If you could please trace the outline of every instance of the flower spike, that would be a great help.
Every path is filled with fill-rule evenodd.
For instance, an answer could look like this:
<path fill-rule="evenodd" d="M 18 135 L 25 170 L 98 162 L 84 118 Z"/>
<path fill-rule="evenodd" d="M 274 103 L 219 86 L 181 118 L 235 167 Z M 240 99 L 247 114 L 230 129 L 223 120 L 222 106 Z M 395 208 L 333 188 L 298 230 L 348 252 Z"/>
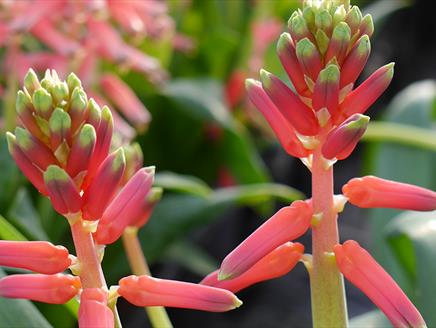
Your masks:
<path fill-rule="evenodd" d="M 305 157 L 308 155 L 308 151 L 304 147 L 296 135 L 292 127 L 277 108 L 263 89 L 260 82 L 250 79 L 246 79 L 246 87 L 249 99 L 264 116 L 273 130 L 286 152 L 291 155 L 297 157 Z"/>
<path fill-rule="evenodd" d="M 153 278 L 149 276 L 144 275 L 142 276 L 130 276 L 123 278 L 119 281 L 119 286 L 118 293 L 129 302 L 137 306 L 159 306 L 183 308 L 187 308 L 212 312 L 225 312 L 239 307 L 242 303 L 237 297 L 227 290 L 196 284 L 177 281 Z"/>
<path fill-rule="evenodd" d="M 340 270 L 348 280 L 367 295 L 384 313 L 391 322 L 394 327 L 426 327 L 424 320 L 416 308 L 388 273 L 373 259 L 369 253 L 365 250 L 355 241 L 350 240 L 341 245 L 335 245 L 334 250 L 337 264 Z"/>
<path fill-rule="evenodd" d="M 223 260 L 218 277 L 219 280 L 233 279 L 241 275 L 255 265 L 260 260 L 279 246 L 286 242 L 297 238 L 306 232 L 310 225 L 312 216 L 312 208 L 307 202 L 301 201 L 295 201 L 289 206 L 282 208 L 263 224 L 247 238 Z"/>
<path fill-rule="evenodd" d="M 75 277 L 70 275 L 58 274 L 53 275 L 33 274 L 17 274 L 15 275 L 10 275 L 0 279 L 0 296 L 2 297 L 27 299 L 52 304 L 62 304 L 67 302 L 79 292 L 81 286 L 79 277 Z"/>
<path fill-rule="evenodd" d="M 356 206 L 364 208 L 390 208 L 420 211 L 431 211 L 436 210 L 436 192 L 424 188 L 409 184 L 387 180 L 373 176 L 364 176 L 366 177 L 352 179 L 346 184 L 342 188 L 343 193 L 348 199 L 350 203 Z"/>
<path fill-rule="evenodd" d="M 272 74 L 264 70 L 260 70 L 260 74 L 263 88 L 276 106 L 276 107 L 297 131 L 303 135 L 315 135 L 319 129 L 318 122 L 313 111 L 298 98 L 282 81 Z"/>
<path fill-rule="evenodd" d="M 256 283 L 280 277 L 286 274 L 293 269 L 300 259 L 304 251 L 304 246 L 299 243 L 288 242 L 275 249 L 256 263 L 248 270 L 238 277 L 228 280 L 218 280 L 218 274 L 219 270 L 214 271 L 203 279 L 200 283 L 201 284 L 218 288 L 223 288 L 235 293 Z"/>
<path fill-rule="evenodd" d="M 350 155 L 365 132 L 370 119 L 367 115 L 355 114 L 342 123 L 340 126 L 330 132 L 326 139 L 325 143 L 323 144 L 322 151 L 323 156 L 328 159 L 335 159 L 342 160 L 346 158 Z"/>
<path fill-rule="evenodd" d="M 111 310 L 107 305 L 107 293 L 102 290 L 98 288 L 85 288 L 82 292 L 80 296 L 80 304 L 78 316 L 79 326 L 82 328 L 114 328 L 114 316 Z"/>
<path fill-rule="evenodd" d="M 32 271 L 44 274 L 52 274 L 59 273 L 67 269 L 71 264 L 68 251 L 64 246 L 56 246 L 49 242 L 41 241 L 8 241 L 0 240 L 0 265 L 31 270 Z"/>

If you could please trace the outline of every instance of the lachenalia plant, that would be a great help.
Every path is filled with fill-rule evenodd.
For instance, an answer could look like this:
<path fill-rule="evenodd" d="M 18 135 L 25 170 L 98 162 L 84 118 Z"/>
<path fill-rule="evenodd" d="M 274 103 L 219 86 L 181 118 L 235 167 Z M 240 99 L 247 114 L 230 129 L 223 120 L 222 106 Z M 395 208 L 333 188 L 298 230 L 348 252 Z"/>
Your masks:
<path fill-rule="evenodd" d="M 80 303 L 78 318 L 80 327 L 104 327 L 111 328 L 121 326 L 116 309 L 116 299 L 121 296 L 134 305 L 147 307 L 168 306 L 219 312 L 230 310 L 242 304 L 229 290 L 184 282 L 152 278 L 139 257 L 143 253 L 137 249 L 136 231 L 148 220 L 151 211 L 160 194 L 159 190 L 153 187 L 154 167 L 142 167 L 142 154 L 137 147 L 129 146 L 112 149 L 113 118 L 109 107 L 100 108 L 94 100 L 88 98 L 76 75 L 70 74 L 66 81 L 61 81 L 55 71 L 47 71 L 41 82 L 31 69 L 24 78 L 24 88 L 17 93 L 16 108 L 20 123 L 13 133 L 7 133 L 9 151 L 23 173 L 42 195 L 49 197 L 54 209 L 66 218 L 70 226 L 75 249 L 75 257 L 66 248 L 43 241 L 0 241 L 0 265 L 30 270 L 35 273 L 13 274 L 0 279 L 0 297 L 21 298 L 49 303 L 62 304 L 77 296 Z M 104 247 L 123 236 L 134 273 L 140 274 L 122 278 L 117 286 L 108 287 L 101 266 Z M 161 307 L 158 313 L 154 312 L 152 320 L 155 327 L 172 327 Z M 64 273 L 68 268 L 72 274 Z"/>
<path fill-rule="evenodd" d="M 300 10 L 293 13 L 288 22 L 289 33 L 283 33 L 278 40 L 277 53 L 293 87 L 292 89 L 273 74 L 264 70 L 260 70 L 260 81 L 248 79 L 246 85 L 249 98 L 266 119 L 286 152 L 290 155 L 301 159 L 312 174 L 312 197 L 304 201 L 297 201 L 281 209 L 257 229 L 224 259 L 219 270 L 212 273 L 203 280 L 202 284 L 224 288 L 236 292 L 254 283 L 283 275 L 292 269 L 298 261 L 304 262 L 310 277 L 313 325 L 317 327 L 347 327 L 348 323 L 343 276 L 368 296 L 384 313 L 395 327 L 422 327 L 426 325 L 419 312 L 388 273 L 355 241 L 351 240 L 340 243 L 337 218 L 347 202 L 359 207 L 368 208 L 380 207 L 424 211 L 436 210 L 436 193 L 419 187 L 370 176 L 352 179 L 342 187 L 342 195 L 333 195 L 333 168 L 336 161 L 346 159 L 352 152 L 368 126 L 369 118 L 363 114 L 387 88 L 393 76 L 393 62 L 381 67 L 356 88 L 355 82 L 365 66 L 370 53 L 370 38 L 373 32 L 373 23 L 370 15 L 363 16 L 357 6 L 350 6 L 349 0 L 306 0 Z M 301 244 L 290 242 L 308 231 L 312 232 L 312 254 L 303 254 L 304 248 Z"/>

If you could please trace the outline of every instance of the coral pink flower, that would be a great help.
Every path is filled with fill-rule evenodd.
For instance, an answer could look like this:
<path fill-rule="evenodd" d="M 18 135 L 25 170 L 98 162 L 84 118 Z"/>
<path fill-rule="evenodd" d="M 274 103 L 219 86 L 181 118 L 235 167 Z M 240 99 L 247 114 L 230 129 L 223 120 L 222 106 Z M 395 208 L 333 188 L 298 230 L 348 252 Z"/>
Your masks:
<path fill-rule="evenodd" d="M 10 275 L 0 279 L 0 296 L 11 298 L 19 298 L 53 304 L 62 304 L 67 302 L 77 294 L 81 287 L 80 278 L 69 275 L 59 274 L 52 275 L 34 274 L 18 274 L 14 275 Z"/>
<path fill-rule="evenodd" d="M 117 240 L 121 235 L 124 229 L 144 213 L 144 201 L 150 191 L 154 176 L 154 167 L 150 167 L 148 168 L 144 168 L 138 171 L 121 190 L 105 210 L 99 222 L 98 228 L 94 235 L 96 242 L 100 244 L 110 244 Z"/>
<path fill-rule="evenodd" d="M 82 199 L 76 186 L 70 176 L 61 168 L 55 165 L 50 165 L 44 173 L 44 179 L 50 199 L 55 210 L 61 214 L 73 214 L 80 211 L 82 204 Z"/>
<path fill-rule="evenodd" d="M 246 85 L 248 96 L 251 101 L 262 113 L 279 140 L 282 146 L 288 154 L 298 157 L 306 157 L 309 153 L 307 149 L 304 148 L 297 136 L 293 128 L 271 100 L 263 89 L 261 83 L 251 79 L 246 79 Z"/>
<path fill-rule="evenodd" d="M 239 307 L 242 303 L 236 296 L 227 290 L 196 284 L 170 280 L 157 279 L 144 275 L 142 276 L 130 276 L 123 278 L 119 281 L 119 285 L 118 294 L 134 305 L 139 306 L 159 306 L 185 308 L 214 312 L 224 312 Z"/>
<path fill-rule="evenodd" d="M 307 202 L 301 201 L 295 201 L 289 206 L 282 208 L 263 224 L 247 238 L 223 260 L 218 277 L 219 280 L 233 279 L 239 276 L 251 268 L 260 260 L 279 246 L 286 242 L 297 238 L 304 234 L 310 226 L 313 212 L 311 207 Z"/>
<path fill-rule="evenodd" d="M 102 290 L 98 288 L 85 288 L 82 292 L 80 296 L 80 305 L 79 309 L 78 318 L 80 328 L 114 328 L 114 317 L 112 312 L 107 306 L 107 293 Z"/>
<path fill-rule="evenodd" d="M 436 192 L 417 186 L 383 179 L 373 176 L 364 176 L 366 177 L 352 179 L 342 187 L 343 194 L 348 198 L 349 202 L 356 206 L 366 208 L 374 208 L 378 207 L 385 208 L 391 208 L 421 211 L 429 211 L 436 210 Z"/>
<path fill-rule="evenodd" d="M 347 96 L 341 104 L 339 110 L 345 118 L 357 113 L 363 114 L 380 96 L 388 87 L 393 77 L 394 67 L 394 63 L 390 63 L 380 68 L 375 72 L 366 80 Z"/>
<path fill-rule="evenodd" d="M 350 240 L 341 245 L 335 245 L 334 251 L 339 269 L 349 281 L 364 292 L 386 315 L 394 327 L 427 327 L 421 315 L 415 307 L 396 283 L 382 267 L 373 259 L 369 253 L 365 250 L 355 241 Z"/>
<path fill-rule="evenodd" d="M 133 92 L 123 81 L 113 74 L 105 74 L 101 79 L 100 83 L 104 92 L 109 99 L 127 118 L 133 124 L 138 128 L 143 130 L 150 120 L 150 115 L 145 107 Z"/>
<path fill-rule="evenodd" d="M 365 132 L 369 121 L 369 117 L 361 114 L 355 114 L 346 120 L 339 126 L 330 132 L 326 139 L 326 140 L 322 147 L 322 153 L 325 158 L 330 159 L 335 159 L 341 160 L 346 158 L 350 155 Z"/>
<path fill-rule="evenodd" d="M 26 269 L 45 274 L 52 274 L 59 273 L 67 269 L 71 264 L 68 251 L 64 246 L 56 246 L 49 242 L 41 241 L 8 241 L 0 240 L 0 265 Z"/>
<path fill-rule="evenodd" d="M 214 271 L 202 280 L 200 284 L 226 289 L 234 293 L 246 288 L 256 283 L 280 277 L 286 274 L 293 269 L 300 259 L 304 251 L 304 246 L 299 243 L 295 243 L 287 242 L 277 248 L 257 262 L 253 266 L 238 277 L 227 280 L 218 280 L 218 274 L 219 270 Z"/>

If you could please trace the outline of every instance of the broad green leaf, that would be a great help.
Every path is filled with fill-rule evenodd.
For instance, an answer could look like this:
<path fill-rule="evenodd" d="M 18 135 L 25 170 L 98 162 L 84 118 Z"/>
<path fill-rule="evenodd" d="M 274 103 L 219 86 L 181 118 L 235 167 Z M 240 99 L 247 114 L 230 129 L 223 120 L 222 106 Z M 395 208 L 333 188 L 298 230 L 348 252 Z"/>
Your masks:
<path fill-rule="evenodd" d="M 29 194 L 27 190 L 23 188 L 20 188 L 12 204 L 8 213 L 8 218 L 15 224 L 28 236 L 32 239 L 48 240 L 48 238 L 41 224 L 41 221 L 38 213 L 34 207 L 30 198 Z"/>
<path fill-rule="evenodd" d="M 23 241 L 28 240 L 21 233 L 21 232 L 16 229 L 11 223 L 2 216 L 0 214 L 0 239 L 5 240 L 19 241 Z"/>
<path fill-rule="evenodd" d="M 171 172 L 160 172 L 156 174 L 155 179 L 154 185 L 161 187 L 166 190 L 192 194 L 192 195 L 205 196 L 209 195 L 213 191 L 210 187 L 200 179 L 196 177 L 178 174 Z"/>
<path fill-rule="evenodd" d="M 6 213 L 8 208 L 14 197 L 22 180 L 22 176 L 18 168 L 9 153 L 8 150 L 6 139 L 4 135 L 0 135 L 0 184 L 1 188 L 0 197 L 0 210 L 2 213 Z"/>
<path fill-rule="evenodd" d="M 45 319 L 32 302 L 25 300 L 13 299 L 9 299 L 0 297 L 0 328 L 48 328 L 52 327 L 49 322 Z M 0 277 L 5 276 L 4 271 L 0 268 Z"/>
<path fill-rule="evenodd" d="M 358 316 L 352 318 L 349 322 L 349 328 L 388 328 L 392 327 L 388 320 L 380 310 L 374 310 Z"/>
<path fill-rule="evenodd" d="M 429 327 L 436 326 L 436 313 L 434 310 L 434 298 L 436 294 L 436 285 L 435 281 L 436 273 L 436 211 L 431 212 L 406 212 L 396 217 L 388 226 L 385 235 L 387 240 L 394 255 L 402 269 L 407 273 L 407 277 L 412 288 L 410 289 L 409 296 L 418 308 L 425 319 Z"/>

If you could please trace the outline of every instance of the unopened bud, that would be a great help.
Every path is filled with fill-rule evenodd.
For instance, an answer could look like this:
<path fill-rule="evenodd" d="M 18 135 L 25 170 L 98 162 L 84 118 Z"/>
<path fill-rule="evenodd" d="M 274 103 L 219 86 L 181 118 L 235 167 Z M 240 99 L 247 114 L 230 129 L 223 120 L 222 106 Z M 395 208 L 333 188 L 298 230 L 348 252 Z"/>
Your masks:
<path fill-rule="evenodd" d="M 355 114 L 345 121 L 338 127 L 330 132 L 322 148 L 322 153 L 325 158 L 330 159 L 335 159 L 341 160 L 346 158 L 350 155 L 365 132 L 370 119 L 367 115 Z"/>
<path fill-rule="evenodd" d="M 52 97 L 48 91 L 42 88 L 38 88 L 33 94 L 32 101 L 37 114 L 47 119 L 49 118 L 51 113 L 53 109 L 52 102 Z"/>
<path fill-rule="evenodd" d="M 42 87 L 41 86 L 40 84 L 37 76 L 33 69 L 30 68 L 26 74 L 24 78 L 24 86 L 29 93 L 31 95 L 32 95 L 34 91 Z"/>

